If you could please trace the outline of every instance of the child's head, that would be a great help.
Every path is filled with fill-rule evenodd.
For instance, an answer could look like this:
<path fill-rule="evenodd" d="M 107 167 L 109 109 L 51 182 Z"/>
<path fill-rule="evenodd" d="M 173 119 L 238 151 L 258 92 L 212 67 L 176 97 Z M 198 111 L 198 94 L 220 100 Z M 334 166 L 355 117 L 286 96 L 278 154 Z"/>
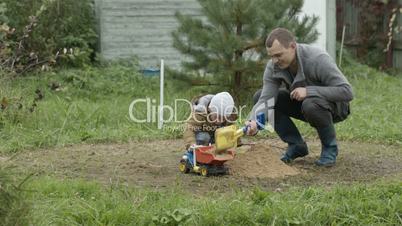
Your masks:
<path fill-rule="evenodd" d="M 218 124 L 222 124 L 227 121 L 228 121 L 229 117 L 232 115 L 234 107 L 234 101 L 231 95 L 227 92 L 223 92 L 216 94 L 211 100 L 208 107 L 208 119 L 211 123 Z"/>

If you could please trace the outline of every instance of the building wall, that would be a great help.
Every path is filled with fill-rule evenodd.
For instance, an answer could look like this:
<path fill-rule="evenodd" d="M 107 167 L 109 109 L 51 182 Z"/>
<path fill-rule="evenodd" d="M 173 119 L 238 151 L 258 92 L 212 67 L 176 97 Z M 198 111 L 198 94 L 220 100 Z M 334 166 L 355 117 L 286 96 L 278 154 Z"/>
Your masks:
<path fill-rule="evenodd" d="M 171 32 L 176 28 L 177 24 L 174 14 L 178 10 L 184 14 L 196 16 L 200 16 L 200 7 L 195 0 L 96 0 L 96 5 L 99 24 L 100 43 L 100 47 L 103 57 L 107 59 L 126 58 L 131 57 L 135 55 L 139 57 L 141 65 L 145 67 L 157 66 L 162 58 L 165 59 L 165 64 L 170 66 L 177 67 L 183 58 L 172 46 L 172 41 Z"/>
<path fill-rule="evenodd" d="M 335 11 L 336 13 L 335 1 L 331 0 L 320 1 L 314 0 L 305 0 L 302 10 L 304 15 L 312 16 L 314 15 L 319 17 L 319 21 L 317 27 L 316 27 L 319 33 L 319 36 L 317 40 L 313 45 L 315 45 L 323 49 L 326 49 L 331 56 L 335 59 L 336 55 L 336 28 Z"/>

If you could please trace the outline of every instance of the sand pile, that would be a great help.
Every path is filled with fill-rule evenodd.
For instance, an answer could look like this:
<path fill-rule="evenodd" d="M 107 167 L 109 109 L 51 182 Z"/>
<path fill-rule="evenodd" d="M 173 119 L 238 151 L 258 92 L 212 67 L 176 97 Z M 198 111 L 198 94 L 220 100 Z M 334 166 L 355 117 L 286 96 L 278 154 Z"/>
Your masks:
<path fill-rule="evenodd" d="M 257 144 L 253 146 L 247 151 L 243 153 L 238 153 L 233 160 L 226 163 L 229 168 L 232 175 L 253 178 L 282 178 L 286 176 L 296 175 L 300 173 L 300 171 L 294 167 L 284 164 L 280 159 L 281 151 L 276 148 L 271 147 L 267 144 Z"/>

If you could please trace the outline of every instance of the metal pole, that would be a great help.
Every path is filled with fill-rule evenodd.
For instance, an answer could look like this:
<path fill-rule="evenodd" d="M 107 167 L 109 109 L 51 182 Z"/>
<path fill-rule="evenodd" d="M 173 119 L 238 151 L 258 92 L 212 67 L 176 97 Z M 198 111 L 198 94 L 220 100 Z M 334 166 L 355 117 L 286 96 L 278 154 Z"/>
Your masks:
<path fill-rule="evenodd" d="M 344 42 L 345 30 L 346 26 L 344 24 L 343 28 L 342 35 L 341 45 L 339 57 L 339 67 L 341 68 L 342 59 L 343 49 Z"/>
<path fill-rule="evenodd" d="M 165 60 L 161 59 L 160 74 L 160 99 L 159 114 L 158 129 L 162 129 L 163 125 L 163 113 L 164 89 L 164 61 Z"/>

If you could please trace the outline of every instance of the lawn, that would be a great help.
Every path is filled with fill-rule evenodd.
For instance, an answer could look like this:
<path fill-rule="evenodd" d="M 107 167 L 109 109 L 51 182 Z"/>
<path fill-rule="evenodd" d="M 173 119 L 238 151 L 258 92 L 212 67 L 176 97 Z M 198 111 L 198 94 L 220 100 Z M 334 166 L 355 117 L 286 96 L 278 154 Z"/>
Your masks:
<path fill-rule="evenodd" d="M 355 98 L 352 103 L 352 114 L 349 119 L 337 125 L 337 136 L 355 149 L 351 152 L 342 154 L 342 161 L 334 170 L 318 171 L 313 168 L 307 170 L 312 173 L 298 177 L 311 182 L 298 184 L 296 179 L 275 183 L 287 189 L 269 189 L 247 182 L 251 189 L 244 189 L 235 183 L 225 184 L 225 178 L 207 178 L 201 181 L 197 176 L 181 177 L 183 183 L 190 179 L 190 185 L 201 183 L 219 184 L 234 192 L 221 193 L 216 191 L 193 193 L 181 186 L 178 180 L 166 188 L 138 187 L 128 184 L 111 182 L 106 185 L 95 180 L 86 179 L 84 174 L 74 178 L 75 173 L 81 174 L 79 165 L 69 171 L 52 172 L 68 166 L 52 166 L 37 172 L 21 185 L 16 187 L 27 175 L 20 165 L 14 169 L 3 168 L 17 155 L 31 156 L 43 149 L 47 151 L 58 151 L 69 145 L 102 144 L 106 146 L 118 143 L 156 141 L 160 139 L 175 139 L 181 137 L 180 123 L 167 124 L 164 130 L 157 130 L 157 123 L 139 124 L 130 120 L 128 110 L 133 99 L 147 97 L 158 100 L 159 77 L 146 77 L 139 73 L 136 66 L 113 65 L 108 67 L 90 67 L 83 69 L 71 69 L 44 73 L 10 80 L 4 76 L 0 78 L 0 98 L 3 109 L 0 113 L 0 217 L 5 225 L 199 225 L 396 225 L 402 224 L 402 194 L 401 173 L 395 174 L 398 170 L 396 163 L 401 157 L 402 133 L 401 127 L 402 97 L 402 76 L 391 76 L 362 65 L 347 65 L 343 70 L 354 87 Z M 175 98 L 189 99 L 202 92 L 211 91 L 211 87 L 193 86 L 168 76 L 166 80 L 166 103 L 172 105 Z M 303 135 L 313 141 L 317 134 L 302 122 L 297 122 Z M 326 181 L 332 174 L 343 179 L 334 179 L 333 184 L 341 181 L 341 185 L 313 183 L 315 175 L 321 175 L 320 181 Z M 190 110 L 182 104 L 178 108 L 179 118 L 184 119 Z M 355 169 L 362 170 L 358 183 L 349 178 Z M 382 171 L 383 175 L 365 177 L 362 173 L 376 174 L 376 169 L 387 163 Z M 146 117 L 146 105 L 136 110 L 138 116 Z M 65 157 L 72 155 L 68 152 L 76 150 L 73 146 L 63 152 Z M 360 141 L 363 150 L 355 150 Z M 37 161 L 28 164 L 40 167 Z M 86 161 L 87 156 L 82 156 L 82 161 Z M 305 163 L 300 163 L 299 167 L 303 168 Z M 386 179 L 387 172 L 393 172 Z M 367 160 L 367 164 L 358 162 Z M 264 133 L 258 137 L 268 135 Z"/>
<path fill-rule="evenodd" d="M 157 122 L 144 124 L 134 123 L 129 116 L 129 104 L 137 98 L 147 98 L 159 100 L 159 82 L 158 77 L 146 77 L 139 73 L 135 66 L 126 66 L 116 65 L 111 67 L 101 68 L 87 68 L 83 70 L 64 70 L 10 80 L 3 77 L 0 84 L 0 98 L 7 101 L 7 108 L 0 113 L 0 152 L 14 152 L 24 149 L 30 149 L 65 145 L 83 142 L 91 143 L 106 142 L 124 142 L 135 139 L 158 139 L 177 138 L 181 137 L 180 124 L 168 124 L 164 131 L 156 130 Z M 337 134 L 340 139 L 366 141 L 381 143 L 401 144 L 402 138 L 402 118 L 400 114 L 402 110 L 402 93 L 400 89 L 402 85 L 402 76 L 391 76 L 362 65 L 352 65 L 343 69 L 354 88 L 355 98 L 352 102 L 351 107 L 352 114 L 349 119 L 337 125 Z M 189 99 L 202 92 L 207 92 L 210 88 L 201 86 L 193 88 L 188 84 L 168 77 L 165 86 L 166 104 L 174 107 L 174 99 L 179 98 Z M 188 106 L 184 104 L 179 104 L 177 110 L 179 119 L 185 119 L 189 111 Z M 315 137 L 316 133 L 310 127 L 298 122 L 303 134 L 309 137 Z M 141 104 L 136 113 L 138 116 L 145 117 L 146 111 L 146 104 Z M 37 89 L 44 97 L 37 101 L 34 110 L 30 112 L 34 99 L 38 96 Z M 250 98 L 253 91 L 249 91 Z M 249 104 L 246 109 L 251 109 Z M 243 119 L 248 111 L 246 110 Z"/>
<path fill-rule="evenodd" d="M 294 188 L 284 192 L 276 192 L 264 191 L 256 188 L 247 192 L 239 192 L 229 195 L 224 195 L 212 192 L 205 194 L 193 194 L 183 193 L 179 187 L 166 191 L 156 191 L 140 189 L 124 186 L 113 186 L 105 187 L 93 182 L 78 180 L 58 180 L 53 178 L 43 177 L 25 185 L 30 190 L 25 193 L 23 204 L 32 209 L 23 217 L 18 218 L 21 225 L 29 223 L 33 225 L 400 225 L 402 221 L 402 183 L 394 181 L 385 183 L 379 182 L 371 185 L 357 184 L 353 186 L 335 186 L 331 188 L 316 187 L 302 188 Z M 9 209 L 8 220 L 12 220 L 12 212 L 19 209 Z"/>

